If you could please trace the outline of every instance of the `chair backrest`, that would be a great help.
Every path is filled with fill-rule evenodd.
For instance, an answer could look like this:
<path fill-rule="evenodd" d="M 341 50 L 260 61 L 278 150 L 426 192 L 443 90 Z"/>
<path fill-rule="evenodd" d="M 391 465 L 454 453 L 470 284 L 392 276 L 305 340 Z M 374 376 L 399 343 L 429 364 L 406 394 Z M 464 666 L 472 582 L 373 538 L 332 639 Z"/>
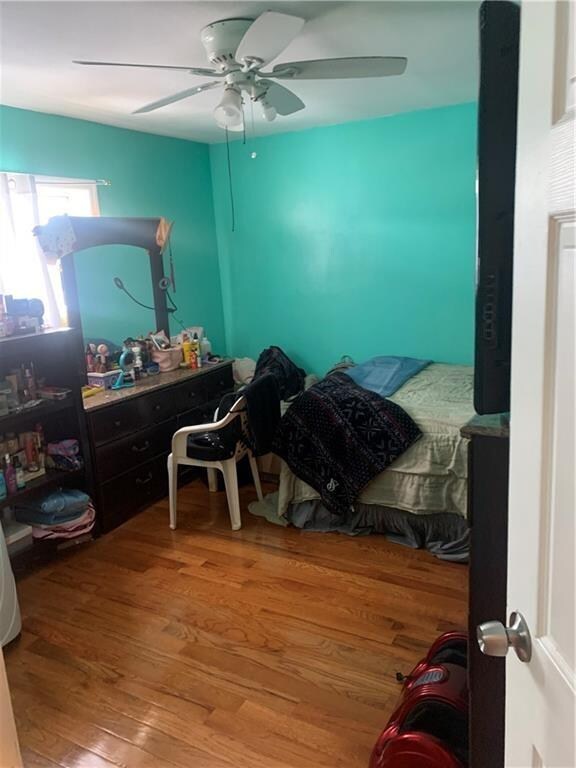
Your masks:
<path fill-rule="evenodd" d="M 246 400 L 244 396 L 240 395 L 231 407 L 229 412 L 237 414 L 242 412 L 246 410 Z"/>
<path fill-rule="evenodd" d="M 214 422 L 222 421 L 222 427 L 226 426 L 245 412 L 246 408 L 246 401 L 244 396 L 233 393 L 229 393 L 224 395 L 219 405 L 216 409 L 214 416 Z M 232 402 L 230 406 L 228 406 L 228 402 Z"/>
<path fill-rule="evenodd" d="M 231 448 L 235 446 L 236 456 L 239 457 L 246 450 L 244 437 L 247 428 L 246 405 L 245 398 L 241 395 L 234 398 L 227 410 L 224 402 L 224 414 L 222 418 L 218 418 L 218 409 L 211 424 L 206 423 L 183 427 L 175 432 L 172 439 L 172 452 L 178 456 L 185 456 L 187 451 L 187 442 L 191 435 L 199 435 L 205 432 L 218 433 L 221 440 L 225 441 Z"/>
<path fill-rule="evenodd" d="M 248 425 L 246 407 L 246 401 L 244 396 L 239 396 L 234 401 L 221 421 L 218 431 L 225 440 L 227 439 L 236 443 L 235 454 L 237 460 L 246 452 L 246 442 L 244 437 L 247 433 Z M 218 420 L 218 409 L 214 420 Z"/>

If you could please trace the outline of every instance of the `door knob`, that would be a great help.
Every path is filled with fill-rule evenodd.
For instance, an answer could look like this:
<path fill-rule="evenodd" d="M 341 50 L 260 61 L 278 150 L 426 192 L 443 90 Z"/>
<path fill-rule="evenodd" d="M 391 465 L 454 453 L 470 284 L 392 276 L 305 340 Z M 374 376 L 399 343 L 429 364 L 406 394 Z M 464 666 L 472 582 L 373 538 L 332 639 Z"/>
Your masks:
<path fill-rule="evenodd" d="M 477 642 L 482 653 L 488 656 L 506 657 L 509 647 L 513 647 L 520 661 L 529 662 L 532 654 L 531 638 L 528 626 L 522 614 L 514 611 L 510 616 L 510 627 L 505 627 L 500 621 L 490 621 L 482 623 L 477 628 Z"/>

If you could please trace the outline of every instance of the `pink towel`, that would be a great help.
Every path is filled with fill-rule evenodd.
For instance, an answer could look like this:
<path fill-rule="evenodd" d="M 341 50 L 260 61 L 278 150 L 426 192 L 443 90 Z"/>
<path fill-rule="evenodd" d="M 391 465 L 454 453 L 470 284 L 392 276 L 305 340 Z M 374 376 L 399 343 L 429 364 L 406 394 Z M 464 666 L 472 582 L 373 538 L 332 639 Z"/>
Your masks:
<path fill-rule="evenodd" d="M 40 540 L 53 539 L 71 539 L 88 532 L 93 528 L 95 520 L 95 511 L 93 505 L 90 503 L 85 512 L 75 519 L 56 525 L 32 525 L 32 532 L 33 538 Z"/>

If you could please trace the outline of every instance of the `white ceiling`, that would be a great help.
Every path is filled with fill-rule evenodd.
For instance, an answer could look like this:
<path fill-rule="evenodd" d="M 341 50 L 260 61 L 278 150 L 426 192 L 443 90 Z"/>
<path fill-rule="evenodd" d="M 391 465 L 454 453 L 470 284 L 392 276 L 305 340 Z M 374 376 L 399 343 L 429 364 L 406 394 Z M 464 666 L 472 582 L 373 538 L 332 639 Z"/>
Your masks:
<path fill-rule="evenodd" d="M 90 120 L 132 129 L 207 142 L 223 141 L 223 132 L 215 126 L 211 113 L 219 98 L 219 91 L 208 91 L 150 114 L 130 115 L 135 108 L 207 80 L 181 72 L 82 67 L 71 63 L 74 58 L 197 66 L 209 66 L 199 36 L 201 28 L 215 20 L 239 16 L 253 18 L 270 9 L 303 16 L 307 21 L 302 33 L 274 62 L 331 57 L 377 55 L 408 56 L 408 67 L 404 76 L 378 79 L 292 82 L 288 84 L 307 105 L 306 109 L 268 124 L 256 115 L 256 135 L 288 131 L 474 100 L 477 94 L 478 60 L 477 2 L 273 2 L 115 2 L 13 2 L 1 2 L 0 102 L 12 106 Z"/>

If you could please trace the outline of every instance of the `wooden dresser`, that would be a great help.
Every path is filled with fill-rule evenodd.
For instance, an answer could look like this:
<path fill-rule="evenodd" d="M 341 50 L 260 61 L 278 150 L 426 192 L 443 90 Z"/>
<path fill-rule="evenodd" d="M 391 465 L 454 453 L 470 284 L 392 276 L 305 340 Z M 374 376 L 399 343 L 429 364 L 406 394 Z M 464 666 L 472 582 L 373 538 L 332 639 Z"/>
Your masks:
<path fill-rule="evenodd" d="M 139 381 L 135 387 L 114 391 L 109 390 L 86 399 L 84 406 L 87 415 L 89 439 L 94 473 L 95 498 L 101 532 L 106 532 L 116 527 L 143 508 L 167 495 L 167 480 L 166 459 L 170 449 L 172 435 L 180 427 L 212 421 L 215 410 L 223 394 L 233 390 L 232 361 L 226 361 L 194 371 L 182 370 L 162 374 Z"/>

